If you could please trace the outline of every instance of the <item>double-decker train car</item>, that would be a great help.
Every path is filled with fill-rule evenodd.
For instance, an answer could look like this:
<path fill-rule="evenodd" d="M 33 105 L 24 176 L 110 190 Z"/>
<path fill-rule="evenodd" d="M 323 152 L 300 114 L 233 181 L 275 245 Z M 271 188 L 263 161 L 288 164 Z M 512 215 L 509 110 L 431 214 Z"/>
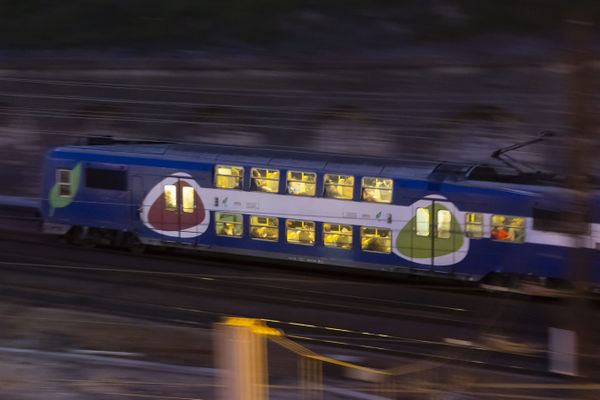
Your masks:
<path fill-rule="evenodd" d="M 188 146 L 173 144 L 114 143 L 101 145 L 67 146 L 50 150 L 45 159 L 43 181 L 42 210 L 45 232 L 67 236 L 74 241 L 106 242 L 118 246 L 171 246 L 232 254 L 363 269 L 439 276 L 486 283 L 491 286 L 511 286 L 524 280 L 551 284 L 568 281 L 573 248 L 584 246 L 594 265 L 593 285 L 600 283 L 598 248 L 600 243 L 600 217 L 597 212 L 598 194 L 593 195 L 593 210 L 584 227 L 575 229 L 570 221 L 572 195 L 567 189 L 538 182 L 515 175 L 502 175 L 491 167 L 448 165 L 410 167 L 400 161 L 267 149 L 253 149 L 208 145 Z"/>

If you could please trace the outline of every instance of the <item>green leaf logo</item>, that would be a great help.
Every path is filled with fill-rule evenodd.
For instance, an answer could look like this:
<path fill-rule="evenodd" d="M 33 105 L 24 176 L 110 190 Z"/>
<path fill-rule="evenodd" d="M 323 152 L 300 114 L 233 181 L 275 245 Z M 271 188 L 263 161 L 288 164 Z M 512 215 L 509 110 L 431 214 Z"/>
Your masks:
<path fill-rule="evenodd" d="M 78 191 L 80 184 L 81 173 L 82 167 L 80 162 L 71 170 L 70 179 L 70 196 L 60 196 L 60 186 L 59 182 L 56 182 L 51 189 L 49 195 L 49 201 L 50 205 L 49 210 L 49 215 L 53 216 L 56 209 L 65 207 L 72 203 L 74 198 Z"/>
<path fill-rule="evenodd" d="M 426 237 L 416 235 L 416 216 L 411 219 L 401 230 L 396 239 L 396 245 L 399 252 L 406 257 L 421 259 L 443 256 L 458 251 L 462 246 L 464 242 L 464 237 L 461 228 L 454 215 L 451 216 L 450 238 L 445 238 L 431 237 L 436 233 L 432 232 Z M 435 209 L 432 205 L 426 208 L 430 210 L 430 215 L 436 214 L 441 210 L 448 210 L 444 205 L 435 203 Z"/>

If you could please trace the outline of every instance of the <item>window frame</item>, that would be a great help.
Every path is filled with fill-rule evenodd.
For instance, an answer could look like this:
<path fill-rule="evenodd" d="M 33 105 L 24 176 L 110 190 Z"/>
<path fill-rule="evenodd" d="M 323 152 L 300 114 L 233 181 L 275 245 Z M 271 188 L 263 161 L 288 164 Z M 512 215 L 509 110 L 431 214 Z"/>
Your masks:
<path fill-rule="evenodd" d="M 286 230 L 286 243 L 297 245 L 309 246 L 311 247 L 315 246 L 316 242 L 316 221 L 303 220 L 291 219 L 286 219 L 285 222 L 286 222 L 285 226 Z M 309 243 L 298 241 L 295 242 L 288 239 L 288 230 L 292 229 L 297 230 L 305 232 L 312 232 L 314 236 L 313 243 Z M 308 223 L 312 224 L 312 230 L 299 228 L 289 228 L 288 225 L 289 222 L 300 222 L 305 224 Z"/>
<path fill-rule="evenodd" d="M 266 168 L 256 167 L 251 167 L 250 172 L 250 191 L 265 193 L 275 194 L 279 193 L 281 180 L 281 170 L 277 169 Z M 261 190 L 258 189 L 258 185 L 254 184 L 256 179 L 261 179 L 266 181 L 277 182 L 277 189 L 273 192 Z M 276 171 L 278 174 L 278 178 L 274 179 L 275 178 L 255 178 L 253 175 L 253 171 L 263 170 L 268 172 L 271 171 Z"/>
<path fill-rule="evenodd" d="M 285 190 L 287 195 L 306 197 L 316 197 L 317 191 L 318 173 L 310 171 L 290 170 L 286 170 L 286 185 Z M 300 194 L 290 193 L 289 188 L 290 179 L 289 175 L 292 173 L 313 174 L 315 179 L 314 178 L 314 183 L 309 183 L 314 185 L 314 190 L 313 194 Z M 293 182 L 301 182 L 306 184 L 308 182 L 300 181 L 294 179 Z"/>
<path fill-rule="evenodd" d="M 58 185 L 58 193 L 59 197 L 66 198 L 73 198 L 73 192 L 72 188 L 73 184 L 72 170 L 64 168 L 56 168 L 56 182 Z M 63 182 L 62 177 L 63 172 L 68 174 L 68 182 Z M 62 188 L 64 187 L 68 188 L 68 194 L 62 194 Z"/>
<path fill-rule="evenodd" d="M 380 254 L 393 254 L 393 244 L 392 229 L 390 228 L 373 227 L 365 226 L 360 226 L 360 239 L 361 251 Z M 375 229 L 379 233 L 380 229 L 388 232 L 389 247 L 389 251 L 385 252 L 381 251 L 365 249 L 363 246 L 363 242 L 364 230 L 368 229 Z M 378 234 L 377 237 L 382 238 Z"/>
<path fill-rule="evenodd" d="M 244 215 L 239 213 L 234 213 L 215 211 L 214 216 L 215 235 L 221 237 L 233 238 L 240 239 L 244 237 Z M 226 215 L 239 216 L 242 222 L 226 222 L 236 225 L 241 226 L 241 231 L 240 235 L 228 235 L 220 233 L 217 228 L 219 223 L 226 223 L 218 220 L 217 215 Z"/>
<path fill-rule="evenodd" d="M 374 177 L 368 176 L 363 176 L 361 179 L 361 187 L 360 200 L 371 203 L 388 204 L 393 204 L 394 188 L 394 180 L 391 178 Z M 389 201 L 384 201 L 368 200 L 364 198 L 364 194 L 365 188 L 372 189 L 390 191 L 390 197 Z M 365 179 L 386 180 L 391 181 L 391 187 L 388 189 L 385 188 L 383 189 L 371 186 L 365 186 Z"/>
<path fill-rule="evenodd" d="M 249 221 L 248 225 L 249 229 L 249 237 L 253 240 L 263 241 L 266 242 L 275 243 L 279 242 L 280 237 L 279 230 L 279 217 L 262 215 L 249 215 Z M 264 227 L 270 229 L 274 229 L 277 234 L 275 239 L 261 238 L 252 236 L 252 227 Z M 275 226 L 267 224 L 265 225 L 261 225 L 253 224 L 252 221 L 253 218 L 263 218 L 272 219 L 276 221 L 276 225 Z"/>
<path fill-rule="evenodd" d="M 322 237 L 323 247 L 330 248 L 346 250 L 352 250 L 354 247 L 354 239 L 353 241 L 354 232 L 353 225 L 332 223 L 322 223 Z M 328 245 L 325 241 L 325 237 L 331 235 L 336 235 L 348 237 L 350 238 L 350 247 L 344 247 Z M 325 232 L 325 225 L 334 226 L 339 226 L 339 231 L 333 231 Z M 350 233 L 343 233 L 342 230 L 343 227 L 350 227 Z"/>
<path fill-rule="evenodd" d="M 215 164 L 213 177 L 214 181 L 213 187 L 217 189 L 232 190 L 244 190 L 244 183 L 245 167 L 237 165 Z M 217 186 L 217 178 L 220 176 L 235 178 L 239 178 L 239 187 L 233 188 Z M 241 172 L 239 176 L 219 174 L 217 169 L 222 168 L 227 168 L 231 169 L 233 168 L 237 168 L 241 170 Z"/>
<path fill-rule="evenodd" d="M 354 194 L 356 178 L 354 175 L 343 174 L 331 173 L 324 173 L 323 176 L 323 198 L 333 199 L 340 200 L 345 200 L 350 201 L 354 200 Z M 327 195 L 327 189 L 328 185 L 329 187 L 333 186 L 345 188 L 350 187 L 351 189 L 351 196 L 350 198 L 330 196 Z M 336 183 L 327 183 L 326 180 L 329 177 L 338 177 L 338 181 L 342 177 L 348 178 L 352 178 L 352 184 L 348 185 Z"/>

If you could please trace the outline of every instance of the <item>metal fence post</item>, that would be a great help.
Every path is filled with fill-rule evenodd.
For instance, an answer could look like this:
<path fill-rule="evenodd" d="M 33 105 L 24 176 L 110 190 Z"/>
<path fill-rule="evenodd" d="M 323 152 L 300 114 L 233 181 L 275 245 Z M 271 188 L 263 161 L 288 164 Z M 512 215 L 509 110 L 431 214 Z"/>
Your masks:
<path fill-rule="evenodd" d="M 215 324 L 215 359 L 218 370 L 217 387 L 217 398 L 223 400 L 268 400 L 267 354 L 266 337 L 270 334 L 267 327 L 260 321 L 243 318 L 228 318 L 222 323 Z"/>

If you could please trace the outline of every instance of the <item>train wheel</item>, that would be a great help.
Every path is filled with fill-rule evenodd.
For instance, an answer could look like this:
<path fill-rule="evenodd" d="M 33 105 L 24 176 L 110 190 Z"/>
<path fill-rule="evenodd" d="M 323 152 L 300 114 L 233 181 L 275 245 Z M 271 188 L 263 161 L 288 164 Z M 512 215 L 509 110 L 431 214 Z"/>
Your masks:
<path fill-rule="evenodd" d="M 66 239 L 69 244 L 79 247 L 92 248 L 96 245 L 89 239 L 88 235 L 88 231 L 87 227 L 75 226 L 66 234 Z"/>
<path fill-rule="evenodd" d="M 509 281 L 507 274 L 492 272 L 485 276 L 480 282 L 480 287 L 485 290 L 491 292 L 510 292 Z"/>
<path fill-rule="evenodd" d="M 142 254 L 146 252 L 146 245 L 143 244 L 135 235 L 131 235 L 128 241 L 128 245 L 129 251 L 135 254 Z"/>

